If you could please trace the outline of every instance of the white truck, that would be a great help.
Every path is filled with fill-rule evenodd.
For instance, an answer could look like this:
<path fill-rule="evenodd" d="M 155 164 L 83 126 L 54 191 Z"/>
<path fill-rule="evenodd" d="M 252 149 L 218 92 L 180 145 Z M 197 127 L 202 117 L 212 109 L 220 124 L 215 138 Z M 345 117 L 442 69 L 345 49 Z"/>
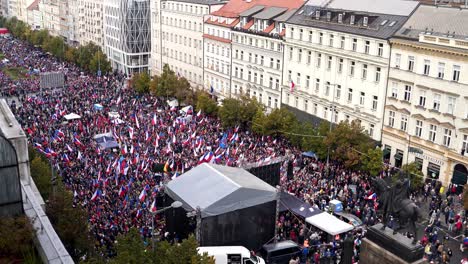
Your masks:
<path fill-rule="evenodd" d="M 215 246 L 211 247 L 199 247 L 198 250 L 199 254 L 207 253 L 209 256 L 213 256 L 216 264 L 265 264 L 265 261 L 261 258 L 257 256 L 252 256 L 250 252 L 247 248 L 240 246 Z"/>

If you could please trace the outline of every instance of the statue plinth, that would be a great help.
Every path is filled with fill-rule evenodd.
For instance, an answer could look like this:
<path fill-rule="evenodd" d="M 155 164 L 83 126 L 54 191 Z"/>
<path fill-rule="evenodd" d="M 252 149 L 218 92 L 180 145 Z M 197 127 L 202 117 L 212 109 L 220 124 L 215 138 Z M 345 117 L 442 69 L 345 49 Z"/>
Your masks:
<path fill-rule="evenodd" d="M 418 244 L 413 245 L 412 240 L 398 233 L 394 235 L 392 229 L 388 228 L 381 230 L 382 224 L 378 224 L 369 228 L 366 234 L 366 238 L 363 241 L 361 247 L 360 262 L 368 264 L 392 264 L 427 263 L 423 260 L 424 248 Z"/>

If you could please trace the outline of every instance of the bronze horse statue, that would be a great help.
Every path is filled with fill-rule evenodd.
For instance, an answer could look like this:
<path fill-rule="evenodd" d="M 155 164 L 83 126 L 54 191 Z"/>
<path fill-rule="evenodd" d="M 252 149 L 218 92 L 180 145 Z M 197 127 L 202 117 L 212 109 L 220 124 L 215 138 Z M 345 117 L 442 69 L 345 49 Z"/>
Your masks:
<path fill-rule="evenodd" d="M 383 225 L 382 230 L 384 230 L 387 224 L 388 217 L 390 214 L 396 219 L 398 219 L 399 223 L 398 227 L 394 229 L 393 234 L 395 234 L 408 222 L 410 230 L 414 235 L 412 243 L 416 245 L 417 239 L 417 232 L 415 222 L 422 216 L 419 208 L 409 197 L 410 191 L 408 179 L 398 181 L 394 186 L 390 187 L 383 179 L 377 178 L 373 178 L 372 181 L 375 190 L 379 200 L 379 207 L 383 213 Z"/>

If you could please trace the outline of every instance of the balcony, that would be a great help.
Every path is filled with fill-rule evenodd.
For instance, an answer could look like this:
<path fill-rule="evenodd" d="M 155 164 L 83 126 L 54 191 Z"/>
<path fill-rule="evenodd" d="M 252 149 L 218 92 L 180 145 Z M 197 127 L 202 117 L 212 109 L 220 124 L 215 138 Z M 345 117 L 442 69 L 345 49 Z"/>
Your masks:
<path fill-rule="evenodd" d="M 264 31 L 260 31 L 251 29 L 235 28 L 235 27 L 231 29 L 234 31 L 241 32 L 243 33 L 257 35 L 265 37 L 277 39 L 282 40 L 283 38 L 283 37 L 276 33 L 265 33 Z"/>

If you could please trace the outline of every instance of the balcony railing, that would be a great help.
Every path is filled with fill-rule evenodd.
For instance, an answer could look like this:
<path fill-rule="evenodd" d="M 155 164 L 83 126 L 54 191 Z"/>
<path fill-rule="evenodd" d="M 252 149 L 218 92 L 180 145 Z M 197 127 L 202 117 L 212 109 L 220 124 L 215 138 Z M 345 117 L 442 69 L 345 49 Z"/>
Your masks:
<path fill-rule="evenodd" d="M 282 40 L 283 38 L 280 34 L 274 33 L 267 33 L 263 31 L 254 30 L 250 29 L 236 28 L 232 28 L 233 31 L 236 31 L 244 33 L 257 35 L 271 38 L 278 39 Z"/>

